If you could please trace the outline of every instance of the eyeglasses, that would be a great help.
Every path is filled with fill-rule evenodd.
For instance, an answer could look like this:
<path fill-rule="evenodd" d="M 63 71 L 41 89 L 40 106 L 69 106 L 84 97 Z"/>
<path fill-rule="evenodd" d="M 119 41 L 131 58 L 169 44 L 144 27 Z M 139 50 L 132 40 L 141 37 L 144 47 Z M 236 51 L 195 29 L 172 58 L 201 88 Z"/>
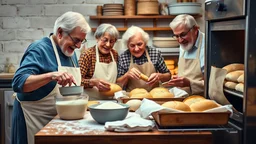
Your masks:
<path fill-rule="evenodd" d="M 175 35 L 175 33 L 172 37 L 175 39 L 181 38 L 184 39 L 187 35 L 194 27 L 193 25 L 187 32 L 184 32 L 178 35 Z"/>
<path fill-rule="evenodd" d="M 104 37 L 100 39 L 102 43 L 106 44 L 107 43 L 109 42 L 111 46 L 112 45 L 116 42 L 116 39 L 110 39 L 110 40 Z"/>
<path fill-rule="evenodd" d="M 81 42 L 83 44 L 87 42 L 87 39 L 79 40 L 81 39 L 71 37 L 69 33 L 66 34 L 70 37 L 74 44 L 75 45 Z"/>

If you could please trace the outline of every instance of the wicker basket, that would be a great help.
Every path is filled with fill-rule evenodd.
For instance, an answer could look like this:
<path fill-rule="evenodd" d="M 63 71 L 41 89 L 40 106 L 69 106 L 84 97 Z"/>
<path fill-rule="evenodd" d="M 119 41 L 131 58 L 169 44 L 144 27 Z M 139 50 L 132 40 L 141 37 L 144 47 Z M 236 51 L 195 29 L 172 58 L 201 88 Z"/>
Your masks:
<path fill-rule="evenodd" d="M 137 5 L 137 14 L 140 15 L 158 15 L 159 13 L 159 9 L 158 0 L 138 0 Z"/>

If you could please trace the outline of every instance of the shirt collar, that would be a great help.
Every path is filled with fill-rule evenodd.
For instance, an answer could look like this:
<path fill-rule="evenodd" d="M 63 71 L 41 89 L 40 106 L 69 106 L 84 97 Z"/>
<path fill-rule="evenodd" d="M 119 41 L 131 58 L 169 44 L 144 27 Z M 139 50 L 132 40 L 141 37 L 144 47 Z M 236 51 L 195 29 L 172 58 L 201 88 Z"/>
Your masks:
<path fill-rule="evenodd" d="M 148 50 L 148 46 L 146 46 L 146 48 L 144 52 L 141 56 L 142 57 L 137 58 L 133 56 L 134 60 L 135 59 L 147 58 L 146 54 L 146 50 Z"/>

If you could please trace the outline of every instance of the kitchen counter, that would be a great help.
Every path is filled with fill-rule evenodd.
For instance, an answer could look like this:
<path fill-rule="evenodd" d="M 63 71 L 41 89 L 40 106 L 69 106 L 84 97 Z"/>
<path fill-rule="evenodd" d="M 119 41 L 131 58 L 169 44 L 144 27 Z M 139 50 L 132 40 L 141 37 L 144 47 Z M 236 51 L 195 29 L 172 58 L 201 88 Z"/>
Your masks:
<path fill-rule="evenodd" d="M 152 143 L 171 144 L 169 143 L 178 144 L 212 144 L 212 133 L 207 131 L 183 132 L 167 132 L 159 131 L 155 128 L 153 131 L 145 132 L 129 132 L 123 133 L 106 131 L 103 124 L 102 126 L 93 120 L 89 112 L 87 111 L 83 119 L 79 120 L 62 120 L 57 116 L 53 119 L 42 129 L 35 135 L 35 144 L 48 144 L 52 143 L 56 144 L 71 143 L 80 144 L 84 143 L 91 144 L 120 144 L 118 143 L 127 144 L 147 144 Z"/>

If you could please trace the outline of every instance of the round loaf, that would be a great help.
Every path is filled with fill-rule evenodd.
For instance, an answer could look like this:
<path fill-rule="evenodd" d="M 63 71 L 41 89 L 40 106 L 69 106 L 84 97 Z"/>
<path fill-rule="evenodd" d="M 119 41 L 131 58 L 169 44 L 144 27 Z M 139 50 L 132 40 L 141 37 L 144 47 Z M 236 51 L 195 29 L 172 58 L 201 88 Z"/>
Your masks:
<path fill-rule="evenodd" d="M 113 83 L 110 83 L 110 90 L 109 91 L 101 92 L 102 95 L 110 97 L 113 97 L 115 92 L 117 92 L 123 89 L 118 85 Z"/>
<path fill-rule="evenodd" d="M 178 101 L 170 101 L 163 103 L 162 106 L 165 107 L 178 110 L 185 111 L 191 111 L 189 106 L 182 102 Z"/>
<path fill-rule="evenodd" d="M 152 98 L 152 97 L 148 92 L 146 89 L 142 88 L 136 88 L 132 90 L 129 94 L 130 98 Z"/>
<path fill-rule="evenodd" d="M 200 112 L 210 109 L 218 107 L 218 104 L 212 100 L 204 99 L 205 100 L 201 100 L 194 103 L 190 105 L 190 108 L 192 112 Z"/>
<path fill-rule="evenodd" d="M 154 98 L 173 98 L 174 96 L 172 93 L 171 94 L 167 88 L 159 87 L 157 87 L 155 88 L 150 91 L 150 95 Z"/>
<path fill-rule="evenodd" d="M 191 96 L 190 96 L 184 99 L 183 102 L 189 106 L 194 103 L 201 100 L 204 100 L 205 98 L 201 96 L 197 95 L 193 95 Z"/>
<path fill-rule="evenodd" d="M 130 106 L 130 109 L 129 107 L 130 111 L 135 111 L 139 108 L 141 104 L 141 100 L 136 99 L 130 100 L 125 103 Z"/>

